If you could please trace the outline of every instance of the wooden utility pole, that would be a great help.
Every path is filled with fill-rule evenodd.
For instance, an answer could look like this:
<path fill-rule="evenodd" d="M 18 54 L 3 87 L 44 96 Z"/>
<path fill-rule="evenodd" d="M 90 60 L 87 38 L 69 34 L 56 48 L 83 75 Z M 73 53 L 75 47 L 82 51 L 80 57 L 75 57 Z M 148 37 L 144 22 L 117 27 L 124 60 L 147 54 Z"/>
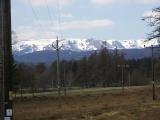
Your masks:
<path fill-rule="evenodd" d="M 154 48 L 152 44 L 151 48 L 152 54 L 152 84 L 153 92 L 152 90 L 153 94 L 152 92 L 153 96 L 153 100 L 155 100 L 155 83 L 154 70 L 154 57 L 153 50 Z"/>
<path fill-rule="evenodd" d="M 59 39 L 57 35 L 57 37 L 56 44 L 52 44 L 52 47 L 56 50 L 57 60 L 57 81 L 58 95 L 60 98 L 61 94 L 61 83 L 60 76 L 59 65 L 60 67 L 59 62 L 59 52 L 62 47 L 63 46 L 59 46 Z M 53 87 L 53 86 L 52 85 L 52 87 Z"/>
<path fill-rule="evenodd" d="M 12 120 L 12 99 L 10 95 L 11 95 L 12 85 L 11 87 L 12 73 L 12 61 L 11 44 L 11 5 L 10 0 L 0 0 L 0 120 Z"/>
<path fill-rule="evenodd" d="M 150 49 L 151 47 L 151 57 L 152 71 L 152 99 L 155 100 L 156 99 L 155 94 L 155 76 L 154 63 L 154 49 L 156 49 L 160 48 L 160 46 L 155 46 L 151 45 Z M 145 44 L 144 47 L 146 47 Z"/>
<path fill-rule="evenodd" d="M 155 94 L 155 76 L 154 63 L 154 49 L 156 49 L 160 48 L 160 46 L 153 46 L 152 44 L 151 49 L 152 56 L 151 54 L 152 62 L 152 90 L 153 100 L 155 100 L 156 99 Z"/>
<path fill-rule="evenodd" d="M 131 74 L 132 74 L 130 69 L 129 71 L 129 81 L 128 86 L 131 87 Z"/>
<path fill-rule="evenodd" d="M 121 81 L 122 91 L 124 94 L 124 70 L 125 68 L 129 68 L 129 65 L 123 64 L 125 65 L 121 64 L 123 65 L 118 65 L 117 67 L 121 68 L 122 72 L 122 77 Z"/>
<path fill-rule="evenodd" d="M 116 69 L 115 67 L 116 79 L 117 84 L 118 82 L 117 83 L 118 80 L 118 72 L 117 68 L 118 62 L 118 50 L 116 45 L 115 52 L 115 61 Z"/>
<path fill-rule="evenodd" d="M 63 81 L 64 93 L 65 97 L 67 94 L 67 85 L 66 72 L 66 64 L 64 60 L 63 67 Z"/>

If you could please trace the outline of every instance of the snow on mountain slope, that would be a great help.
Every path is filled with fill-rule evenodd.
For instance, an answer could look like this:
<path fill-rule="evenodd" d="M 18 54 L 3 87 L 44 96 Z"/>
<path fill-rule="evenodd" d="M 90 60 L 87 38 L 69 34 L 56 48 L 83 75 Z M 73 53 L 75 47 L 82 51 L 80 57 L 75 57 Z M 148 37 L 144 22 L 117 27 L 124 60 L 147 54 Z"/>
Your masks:
<path fill-rule="evenodd" d="M 116 47 L 119 49 L 143 49 L 145 44 L 145 47 L 149 47 L 152 45 L 158 45 L 158 41 L 156 39 L 149 41 L 144 40 L 146 39 L 132 40 L 105 40 L 87 39 L 76 39 L 70 38 L 72 39 L 67 39 L 62 41 L 61 40 L 59 44 L 63 46 L 62 49 L 62 50 L 79 51 L 77 52 L 83 51 L 87 51 L 98 50 L 102 48 L 102 47 L 106 47 L 109 49 L 115 49 Z M 36 52 L 38 51 L 53 50 L 52 45 L 52 44 L 56 42 L 56 40 L 54 39 L 41 39 L 39 40 L 34 40 L 20 41 L 15 44 L 12 45 L 13 53 L 21 53 L 21 55 Z"/>

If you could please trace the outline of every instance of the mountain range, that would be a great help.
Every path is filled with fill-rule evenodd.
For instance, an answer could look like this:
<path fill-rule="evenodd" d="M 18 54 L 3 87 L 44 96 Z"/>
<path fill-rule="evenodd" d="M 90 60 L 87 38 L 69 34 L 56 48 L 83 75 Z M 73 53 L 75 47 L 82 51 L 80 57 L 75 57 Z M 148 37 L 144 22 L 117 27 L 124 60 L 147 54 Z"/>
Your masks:
<path fill-rule="evenodd" d="M 98 51 L 105 47 L 111 51 L 112 51 L 116 48 L 117 48 L 119 52 L 124 54 L 127 59 L 134 58 L 139 59 L 137 58 L 149 57 L 150 55 L 150 48 L 148 48 L 152 45 L 156 46 L 159 44 L 158 40 L 154 39 L 149 41 L 144 39 L 132 40 L 99 40 L 91 38 L 89 39 L 79 39 L 69 38 L 71 39 L 67 39 L 61 40 L 59 42 L 59 46 L 61 46 L 61 50 L 60 55 L 61 59 L 67 59 L 65 60 L 75 59 L 79 59 L 85 56 L 87 56 L 94 52 L 94 51 Z M 56 60 L 56 56 L 55 49 L 52 47 L 56 45 L 56 39 L 41 39 L 39 40 L 31 40 L 21 41 L 15 42 L 12 46 L 12 50 L 15 60 L 19 62 L 32 63 L 44 62 L 45 63 L 50 63 L 55 60 Z"/>

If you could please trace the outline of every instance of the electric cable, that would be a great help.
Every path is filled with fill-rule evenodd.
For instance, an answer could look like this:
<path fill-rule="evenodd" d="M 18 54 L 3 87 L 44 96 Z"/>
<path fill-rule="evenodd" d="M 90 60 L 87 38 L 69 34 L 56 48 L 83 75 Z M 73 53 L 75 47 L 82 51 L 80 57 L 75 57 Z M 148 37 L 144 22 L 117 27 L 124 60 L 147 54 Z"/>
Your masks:
<path fill-rule="evenodd" d="M 33 5 L 32 4 L 31 0 L 28 0 L 29 5 L 35 18 L 39 25 L 42 30 L 45 31 L 43 28 L 42 24 L 40 22 L 38 15 L 34 9 Z"/>
<path fill-rule="evenodd" d="M 44 0 L 46 4 L 48 15 L 51 22 L 53 25 L 53 20 L 52 15 L 50 11 L 49 4 L 48 6 L 48 1 L 46 0 Z"/>
<path fill-rule="evenodd" d="M 61 22 L 61 11 L 60 0 L 57 0 L 57 4 L 58 12 L 58 30 L 61 40 L 63 36 L 62 35 Z"/>

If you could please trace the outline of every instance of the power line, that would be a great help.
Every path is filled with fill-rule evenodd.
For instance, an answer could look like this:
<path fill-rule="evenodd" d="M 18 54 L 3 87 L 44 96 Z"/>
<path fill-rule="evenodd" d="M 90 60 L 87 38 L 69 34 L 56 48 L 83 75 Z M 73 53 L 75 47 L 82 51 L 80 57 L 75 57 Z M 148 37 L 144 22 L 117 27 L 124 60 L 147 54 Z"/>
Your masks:
<path fill-rule="evenodd" d="M 28 0 L 28 2 L 33 14 L 39 25 L 42 30 L 43 30 L 42 24 L 41 24 L 38 16 L 35 10 L 34 9 L 33 5 L 32 4 L 31 0 Z"/>
<path fill-rule="evenodd" d="M 32 2 L 29 0 L 28 1 L 28 2 L 30 6 L 34 16 L 35 16 L 36 20 L 38 20 L 38 16 L 35 11 L 33 7 Z"/>
<path fill-rule="evenodd" d="M 60 0 L 57 0 L 57 4 L 58 12 L 58 31 L 62 39 L 62 37 L 61 24 L 61 11 L 60 4 Z"/>
<path fill-rule="evenodd" d="M 57 35 L 58 37 L 58 33 L 61 38 L 62 38 L 61 24 L 61 12 L 60 8 L 61 10 L 60 5 L 60 0 L 57 0 L 57 11 L 58 9 L 57 14 L 57 27 L 58 25 L 57 30 Z M 54 25 L 53 18 L 51 13 L 50 8 L 48 4 L 48 1 L 46 0 L 44 0 L 46 5 L 47 10 L 49 18 L 52 24 L 53 25 Z"/>
<path fill-rule="evenodd" d="M 50 11 L 49 4 L 48 6 L 48 1 L 46 0 L 44 0 L 46 4 L 48 15 L 51 22 L 52 24 L 53 22 L 53 20 L 52 15 Z"/>
<path fill-rule="evenodd" d="M 46 5 L 48 16 L 49 19 L 51 23 L 52 28 L 54 25 L 55 25 L 53 19 L 53 15 L 52 17 L 50 6 L 49 8 L 48 1 L 46 0 L 44 0 Z M 58 32 L 56 33 L 58 34 Z M 57 36 L 58 36 L 59 35 L 57 35 Z"/>
<path fill-rule="evenodd" d="M 57 37 L 59 33 L 59 37 L 63 38 L 62 37 L 61 24 L 61 9 L 60 2 L 62 1 L 58 0 L 57 1 L 57 11 L 58 9 L 57 16 Z M 35 10 L 31 1 L 32 0 L 28 0 L 28 2 L 34 16 L 34 17 L 38 23 L 41 29 L 42 28 L 44 31 L 43 26 L 40 22 L 38 15 Z M 44 1 L 46 5 L 48 16 L 49 20 L 50 20 L 52 25 L 54 25 L 53 18 L 52 14 L 51 13 L 49 5 L 47 0 L 44 0 Z"/>

